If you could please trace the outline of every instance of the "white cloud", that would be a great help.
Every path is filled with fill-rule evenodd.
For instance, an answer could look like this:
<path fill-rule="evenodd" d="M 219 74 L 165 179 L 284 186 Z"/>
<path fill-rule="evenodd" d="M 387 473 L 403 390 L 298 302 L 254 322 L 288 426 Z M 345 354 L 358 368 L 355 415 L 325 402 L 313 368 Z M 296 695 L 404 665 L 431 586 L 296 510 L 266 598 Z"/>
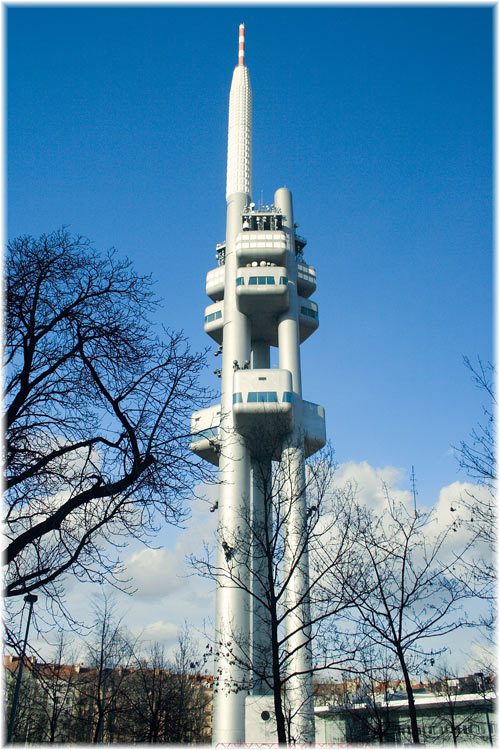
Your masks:
<path fill-rule="evenodd" d="M 131 586 L 136 589 L 134 596 L 139 599 L 162 598 L 182 587 L 182 580 L 179 575 L 179 561 L 176 555 L 165 548 L 155 549 L 146 548 L 135 553 L 125 561 L 127 576 L 131 577 Z"/>
<path fill-rule="evenodd" d="M 148 643 L 157 643 L 168 646 L 177 642 L 181 631 L 181 627 L 175 623 L 158 620 L 158 621 L 151 623 L 141 630 L 137 628 L 134 629 L 135 634 L 139 635 L 141 643 L 145 645 Z"/>
<path fill-rule="evenodd" d="M 186 559 L 190 554 L 202 556 L 204 543 L 213 544 L 217 525 L 217 512 L 210 513 L 209 507 L 215 502 L 217 487 L 209 485 L 198 489 L 198 493 L 191 503 L 191 518 L 186 524 L 186 528 L 181 530 L 170 529 L 165 546 L 157 549 L 145 548 L 135 552 L 124 561 L 127 576 L 131 578 L 131 585 L 137 589 L 134 597 L 140 599 L 164 599 L 168 596 L 169 606 L 174 593 L 182 595 L 188 590 L 192 590 L 196 580 Z M 200 499 L 204 495 L 206 499 Z"/>
<path fill-rule="evenodd" d="M 438 501 L 435 506 L 433 512 L 436 522 L 436 531 L 442 531 L 452 523 L 454 528 L 447 541 L 445 549 L 451 553 L 465 548 L 472 538 L 473 528 L 470 523 L 471 511 L 466 507 L 466 503 L 470 502 L 470 495 L 472 494 L 479 499 L 488 500 L 489 491 L 486 487 L 465 482 L 456 481 L 441 489 Z M 487 545 L 476 540 L 472 548 L 467 554 L 467 559 L 484 555 L 487 560 L 492 560 L 493 552 Z"/>
<path fill-rule="evenodd" d="M 397 489 L 404 477 L 404 470 L 391 466 L 379 467 L 375 468 L 365 461 L 358 463 L 351 461 L 340 464 L 334 476 L 334 487 L 340 489 L 350 482 L 357 487 L 357 499 L 376 513 L 382 512 L 387 505 L 386 496 L 384 486 L 389 489 L 392 497 L 408 506 L 413 502 L 412 496 L 409 491 Z"/>
<path fill-rule="evenodd" d="M 485 673 L 496 671 L 498 660 L 498 655 L 494 647 L 485 643 L 473 643 L 470 649 L 470 660 L 464 665 L 464 673 L 472 673 L 481 671 Z"/>

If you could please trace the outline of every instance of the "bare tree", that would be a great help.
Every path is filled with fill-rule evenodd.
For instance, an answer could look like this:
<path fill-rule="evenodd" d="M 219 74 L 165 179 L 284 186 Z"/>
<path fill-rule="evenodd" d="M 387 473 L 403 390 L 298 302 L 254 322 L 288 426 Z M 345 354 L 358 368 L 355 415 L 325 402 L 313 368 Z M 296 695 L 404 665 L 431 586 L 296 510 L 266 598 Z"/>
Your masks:
<path fill-rule="evenodd" d="M 25 657 L 20 689 L 11 740 L 15 744 L 24 744 L 39 741 L 40 718 L 36 709 L 42 697 L 42 693 L 39 682 L 34 675 L 32 657 Z M 11 715 L 17 677 L 21 659 L 17 658 L 14 669 L 7 668 L 5 673 L 4 690 L 5 712 L 5 726 L 8 726 Z"/>
<path fill-rule="evenodd" d="M 305 484 L 289 473 L 296 471 L 290 462 L 270 462 L 268 457 L 278 455 L 283 444 L 282 431 L 272 424 L 268 429 L 246 436 L 253 458 L 253 493 L 261 497 L 260 510 L 256 513 L 249 502 L 236 530 L 219 527 L 218 541 L 225 553 L 226 563 L 223 567 L 213 562 L 209 551 L 204 559 L 191 559 L 192 564 L 198 572 L 226 586 L 239 588 L 249 595 L 253 635 L 251 648 L 244 634 L 232 632 L 214 644 L 215 655 L 238 663 L 246 676 L 243 682 L 223 689 L 252 691 L 257 694 L 272 696 L 278 741 L 281 745 L 301 741 L 294 729 L 295 715 L 302 709 L 289 699 L 290 683 L 306 674 L 340 665 L 353 655 L 347 640 L 341 640 L 338 631 L 332 639 L 332 626 L 325 627 L 327 620 L 347 606 L 344 595 L 333 601 L 330 588 L 326 597 L 323 581 L 341 560 L 347 565 L 350 541 L 345 526 L 338 526 L 337 521 L 348 517 L 347 503 L 343 494 L 331 490 L 334 467 L 331 449 L 323 451 L 307 464 Z M 290 596 L 290 587 L 297 570 L 303 569 L 308 556 L 310 561 L 307 584 L 299 597 Z M 310 653 L 310 666 L 299 674 L 292 666 L 298 648 Z M 302 506 L 305 496 L 307 500 L 306 520 L 295 529 L 296 505 Z M 325 539 L 329 540 L 329 550 L 325 551 Z"/>
<path fill-rule="evenodd" d="M 475 385 L 487 399 L 488 403 L 482 405 L 484 421 L 471 431 L 469 441 L 461 441 L 460 446 L 457 450 L 457 457 L 461 468 L 466 472 L 468 476 L 489 487 L 493 487 L 497 477 L 496 462 L 496 430 L 494 408 L 496 404 L 496 396 L 493 381 L 495 374 L 495 367 L 490 363 L 485 364 L 479 357 L 477 366 L 472 365 L 468 357 L 464 357 L 464 364 L 471 374 L 472 379 Z"/>
<path fill-rule="evenodd" d="M 126 690 L 127 680 L 134 653 L 134 645 L 126 634 L 121 620 L 115 616 L 113 603 L 106 597 L 102 601 L 93 603 L 95 615 L 92 637 L 85 642 L 87 668 L 79 672 L 78 689 L 78 703 L 75 713 L 80 723 L 81 740 L 93 743 L 106 741 L 112 743 L 119 712 L 126 712 Z"/>
<path fill-rule="evenodd" d="M 359 576 L 353 576 L 349 567 L 337 566 L 334 572 L 337 579 L 341 575 L 348 602 L 353 606 L 343 612 L 347 632 L 351 637 L 391 652 L 397 660 L 405 683 L 413 741 L 419 744 L 419 732 L 410 673 L 425 664 L 434 664 L 437 652 L 425 646 L 429 639 L 447 635 L 468 623 L 462 611 L 463 602 L 471 596 L 469 582 L 458 580 L 453 570 L 460 556 L 455 552 L 448 563 L 445 559 L 445 545 L 452 530 L 451 526 L 436 534 L 432 513 L 410 511 L 401 503 L 394 501 L 386 490 L 386 509 L 379 518 L 358 504 L 352 541 L 356 556 L 355 563 Z"/>
<path fill-rule="evenodd" d="M 350 710 L 352 718 L 362 726 L 362 735 L 364 740 L 370 741 L 374 740 L 380 744 L 394 742 L 397 732 L 397 721 L 391 712 L 390 702 L 391 690 L 391 682 L 394 678 L 397 667 L 397 658 L 386 648 L 369 644 L 366 648 L 361 650 L 358 658 L 357 681 L 357 701 L 362 700 L 364 710 Z M 346 703 L 346 709 L 349 713 L 349 704 Z"/>
<path fill-rule="evenodd" d="M 69 739 L 73 720 L 73 708 L 77 693 L 78 672 L 74 664 L 74 658 L 68 654 L 68 650 L 64 632 L 60 631 L 54 653 L 53 662 L 45 664 L 38 662 L 33 665 L 32 670 L 33 675 L 38 681 L 39 689 L 31 710 L 32 716 L 37 716 L 38 734 L 36 741 L 53 743 L 57 741 Z"/>
<path fill-rule="evenodd" d="M 133 737 L 138 742 L 154 743 L 164 741 L 166 725 L 165 710 L 170 704 L 169 683 L 170 673 L 164 650 L 159 644 L 155 643 L 146 657 L 135 657 L 134 662 L 134 674 L 128 685 L 128 698 L 130 709 L 125 734 L 129 740 Z"/>
<path fill-rule="evenodd" d="M 473 726 L 476 718 L 477 708 L 467 710 L 459 700 L 459 696 L 463 691 L 458 675 L 449 670 L 448 666 L 444 661 L 436 671 L 436 675 L 431 684 L 432 692 L 444 701 L 444 710 L 440 711 L 432 725 L 433 735 L 437 741 L 447 740 L 451 735 L 454 746 L 458 744 L 460 736 L 467 738 L 471 725 Z"/>
<path fill-rule="evenodd" d="M 464 522 L 470 530 L 475 542 L 473 559 L 467 563 L 474 574 L 473 578 L 476 594 L 490 603 L 490 614 L 483 622 L 486 627 L 486 632 L 492 633 L 495 621 L 496 582 L 497 578 L 495 562 L 497 545 L 496 510 L 496 482 L 497 478 L 496 459 L 496 421 L 495 416 L 496 398 L 494 385 L 495 367 L 490 363 L 484 364 L 479 357 L 475 367 L 466 356 L 463 362 L 471 374 L 472 380 L 487 402 L 482 405 L 483 419 L 470 433 L 469 440 L 463 441 L 455 449 L 460 468 L 465 471 L 468 477 L 477 483 L 476 488 L 466 491 L 461 498 L 467 514 Z"/>
<path fill-rule="evenodd" d="M 137 275 L 128 261 L 119 260 L 113 251 L 100 257 L 85 238 L 72 236 L 64 229 L 39 238 L 21 237 L 9 243 L 7 265 L 6 402 L 7 449 L 5 530 L 8 542 L 5 558 L 8 565 L 5 594 L 9 597 L 40 589 L 57 603 L 62 575 L 69 571 L 82 580 L 102 581 L 121 572 L 116 559 L 110 559 L 104 549 L 109 540 L 115 550 L 131 535 L 145 539 L 156 530 L 160 519 L 177 525 L 185 515 L 184 499 L 192 486 L 194 469 L 201 471 L 189 449 L 189 415 L 206 402 L 197 378 L 204 364 L 203 355 L 191 353 L 183 334 L 164 330 L 162 339 L 156 335 L 150 319 L 160 305 L 152 292 L 151 278 Z"/>
<path fill-rule="evenodd" d="M 157 643 L 153 644 L 148 654 L 144 657 L 137 657 L 134 661 L 133 673 L 127 683 L 127 703 L 129 708 L 126 724 L 122 728 L 122 741 L 129 741 L 153 743 L 159 742 L 186 743 L 206 742 L 209 737 L 209 726 L 211 697 L 210 692 L 203 683 L 199 670 L 201 663 L 198 652 L 187 629 L 180 634 L 176 652 L 172 661 L 166 658 L 164 648 Z"/>

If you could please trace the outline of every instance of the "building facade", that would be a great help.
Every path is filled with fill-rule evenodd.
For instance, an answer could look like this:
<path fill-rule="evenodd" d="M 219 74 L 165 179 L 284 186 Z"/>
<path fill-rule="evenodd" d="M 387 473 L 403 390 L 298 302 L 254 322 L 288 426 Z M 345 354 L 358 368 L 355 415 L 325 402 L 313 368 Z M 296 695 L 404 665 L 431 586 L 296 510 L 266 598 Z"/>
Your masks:
<path fill-rule="evenodd" d="M 444 695 L 425 690 L 416 693 L 415 700 L 420 738 L 421 743 L 438 745 L 467 744 L 497 745 L 497 724 L 494 712 L 494 693 L 490 690 L 484 695 L 477 693 L 451 694 Z M 322 706 L 316 706 L 316 744 L 355 743 L 412 744 L 412 736 L 406 696 L 396 694 L 384 700 L 374 702 L 366 700 L 357 703 Z"/>

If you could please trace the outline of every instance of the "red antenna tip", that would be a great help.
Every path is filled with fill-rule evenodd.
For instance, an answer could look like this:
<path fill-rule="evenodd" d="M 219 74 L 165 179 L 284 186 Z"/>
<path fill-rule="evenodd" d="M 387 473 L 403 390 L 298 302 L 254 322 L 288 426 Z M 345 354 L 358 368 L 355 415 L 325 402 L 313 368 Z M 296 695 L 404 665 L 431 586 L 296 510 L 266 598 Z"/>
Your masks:
<path fill-rule="evenodd" d="M 239 38 L 238 61 L 238 65 L 245 65 L 245 25 L 240 23 L 239 30 Z"/>

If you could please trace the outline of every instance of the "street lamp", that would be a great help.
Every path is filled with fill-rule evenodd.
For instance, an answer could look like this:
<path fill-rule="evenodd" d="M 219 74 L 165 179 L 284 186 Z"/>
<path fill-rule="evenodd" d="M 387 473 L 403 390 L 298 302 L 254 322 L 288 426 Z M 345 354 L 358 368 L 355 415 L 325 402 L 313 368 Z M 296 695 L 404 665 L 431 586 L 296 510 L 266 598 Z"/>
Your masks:
<path fill-rule="evenodd" d="M 24 597 L 24 601 L 29 604 L 28 616 L 25 636 L 22 648 L 19 667 L 17 677 L 16 685 L 11 712 L 8 730 L 7 743 L 11 743 L 15 719 L 23 669 L 30 625 L 33 607 L 38 598 L 35 594 L 28 594 Z"/>
<path fill-rule="evenodd" d="M 486 695 L 486 691 L 484 679 L 484 674 L 481 672 L 479 672 L 474 674 L 475 677 L 479 677 L 481 680 L 481 686 L 484 704 L 484 708 L 488 730 L 489 740 L 491 747 L 493 744 L 492 737 L 492 733 L 487 705 Z"/>

